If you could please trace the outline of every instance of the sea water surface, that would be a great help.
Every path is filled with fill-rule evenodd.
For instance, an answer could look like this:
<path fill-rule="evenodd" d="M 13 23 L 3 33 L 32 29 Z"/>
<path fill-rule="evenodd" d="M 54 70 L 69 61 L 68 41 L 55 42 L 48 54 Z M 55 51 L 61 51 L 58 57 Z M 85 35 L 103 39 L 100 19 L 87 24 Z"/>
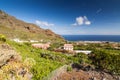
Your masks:
<path fill-rule="evenodd" d="M 120 35 L 62 35 L 64 39 L 68 40 L 69 41 L 109 41 L 116 42 L 120 42 Z"/>

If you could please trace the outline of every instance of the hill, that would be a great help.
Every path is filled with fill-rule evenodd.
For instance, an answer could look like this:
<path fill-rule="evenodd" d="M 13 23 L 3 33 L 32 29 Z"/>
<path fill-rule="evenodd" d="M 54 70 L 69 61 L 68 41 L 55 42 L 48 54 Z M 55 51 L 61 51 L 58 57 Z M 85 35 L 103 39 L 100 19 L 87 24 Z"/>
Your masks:
<path fill-rule="evenodd" d="M 1 10 L 0 11 L 0 33 L 6 35 L 7 37 L 11 39 L 15 38 L 19 38 L 25 40 L 32 40 L 30 39 L 34 40 L 38 40 L 53 41 L 62 41 L 64 40 L 61 36 L 56 34 L 50 30 L 48 29 L 43 29 L 36 25 L 31 23 L 27 23 L 21 20 L 15 18 L 15 17 L 8 14 Z"/>

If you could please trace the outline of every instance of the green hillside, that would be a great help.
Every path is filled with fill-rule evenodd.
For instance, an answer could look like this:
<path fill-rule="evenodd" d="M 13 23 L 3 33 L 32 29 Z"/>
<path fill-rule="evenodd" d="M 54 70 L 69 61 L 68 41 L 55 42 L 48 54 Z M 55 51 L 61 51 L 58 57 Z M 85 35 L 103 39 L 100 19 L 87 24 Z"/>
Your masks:
<path fill-rule="evenodd" d="M 43 29 L 36 25 L 35 24 L 27 23 L 23 21 L 16 19 L 15 17 L 11 16 L 3 11 L 0 10 L 0 33 L 5 35 L 6 37 L 10 39 L 17 38 L 24 40 L 37 40 L 52 41 L 64 41 L 64 40 L 61 36 L 56 34 L 50 30 L 48 29 Z"/>

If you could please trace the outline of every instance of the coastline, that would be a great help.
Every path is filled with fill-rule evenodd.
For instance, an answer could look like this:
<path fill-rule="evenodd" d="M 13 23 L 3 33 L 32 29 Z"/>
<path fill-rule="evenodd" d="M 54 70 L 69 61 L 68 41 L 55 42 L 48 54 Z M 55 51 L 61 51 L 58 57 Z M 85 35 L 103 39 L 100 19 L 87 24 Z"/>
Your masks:
<path fill-rule="evenodd" d="M 66 40 L 69 42 L 82 43 L 120 43 L 120 42 L 108 41 L 70 41 Z"/>
<path fill-rule="evenodd" d="M 120 41 L 120 35 L 61 35 L 66 41 L 73 42 L 78 42 L 91 43 L 119 43 Z"/>

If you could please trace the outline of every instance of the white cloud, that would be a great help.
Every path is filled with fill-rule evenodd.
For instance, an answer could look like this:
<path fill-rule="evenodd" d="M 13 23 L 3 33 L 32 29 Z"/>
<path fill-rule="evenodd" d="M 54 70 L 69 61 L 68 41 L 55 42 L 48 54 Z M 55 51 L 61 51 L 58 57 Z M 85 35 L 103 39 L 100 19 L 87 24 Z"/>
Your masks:
<path fill-rule="evenodd" d="M 35 23 L 39 26 L 46 26 L 47 27 L 54 26 L 54 24 L 50 23 L 49 23 L 45 21 L 36 20 Z"/>
<path fill-rule="evenodd" d="M 88 25 L 92 24 L 91 23 L 91 20 L 90 22 L 86 16 L 81 17 L 83 16 L 78 17 L 76 18 L 76 22 L 73 24 L 71 25 L 75 26 Z"/>
<path fill-rule="evenodd" d="M 76 18 L 76 21 L 78 25 L 83 25 L 84 23 L 84 18 L 83 17 L 80 17 Z"/>

